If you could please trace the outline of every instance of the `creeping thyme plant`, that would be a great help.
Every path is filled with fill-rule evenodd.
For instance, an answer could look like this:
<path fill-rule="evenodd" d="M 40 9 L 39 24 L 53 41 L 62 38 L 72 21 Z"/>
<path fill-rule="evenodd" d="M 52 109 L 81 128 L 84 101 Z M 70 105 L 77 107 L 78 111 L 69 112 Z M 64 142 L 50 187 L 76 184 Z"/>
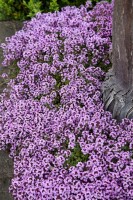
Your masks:
<path fill-rule="evenodd" d="M 79 8 L 73 7 L 66 7 L 59 11 L 52 13 L 42 14 L 38 13 L 31 21 L 24 23 L 23 29 L 10 38 L 6 38 L 5 44 L 1 44 L 4 54 L 3 66 L 11 65 L 15 62 L 19 70 L 15 78 L 12 78 L 8 84 L 11 88 L 10 93 L 10 98 L 7 98 L 7 88 L 0 97 L 0 148 L 9 150 L 11 156 L 14 160 L 14 176 L 11 183 L 10 190 L 15 200 L 113 200 L 133 200 L 133 121 L 125 119 L 119 124 L 113 119 L 111 114 L 103 109 L 103 104 L 101 96 L 101 85 L 105 75 L 104 68 L 108 69 L 111 65 L 109 59 L 109 51 L 111 47 L 112 15 L 113 5 L 106 2 L 99 3 L 91 10 L 91 3 L 88 1 L 85 6 Z"/>

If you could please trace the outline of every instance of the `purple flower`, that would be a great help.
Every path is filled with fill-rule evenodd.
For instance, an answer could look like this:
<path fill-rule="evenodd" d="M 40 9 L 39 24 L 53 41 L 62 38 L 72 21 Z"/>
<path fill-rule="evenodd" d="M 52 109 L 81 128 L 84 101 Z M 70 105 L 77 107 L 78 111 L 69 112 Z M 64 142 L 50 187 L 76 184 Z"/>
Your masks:
<path fill-rule="evenodd" d="M 10 155 L 14 160 L 14 177 L 10 186 L 10 190 L 15 200 L 32 199 L 46 200 L 57 199 L 61 200 L 76 199 L 94 199 L 113 200 L 118 199 L 125 200 L 129 200 L 133 199 L 133 188 L 132 184 L 133 176 L 133 146 L 132 142 L 133 134 L 133 121 L 125 119 L 120 125 L 113 119 L 111 114 L 103 109 L 104 106 L 101 97 L 101 84 L 105 73 L 99 68 L 105 65 L 109 67 L 109 51 L 111 47 L 112 21 L 112 17 L 113 3 L 102 2 L 97 4 L 93 9 L 87 10 L 91 5 L 90 0 L 85 5 L 79 8 L 73 7 L 64 7 L 61 12 L 38 14 L 30 21 L 24 23 L 23 29 L 10 38 L 7 38 L 5 44 L 1 44 L 4 54 L 4 59 L 3 64 L 8 65 L 16 61 L 20 71 L 16 78 L 11 80 L 7 85 L 11 87 L 10 98 L 6 97 L 6 88 L 1 96 L 0 107 L 0 148 L 5 149 L 10 146 Z M 65 165 L 68 160 L 70 161 L 70 166 Z M 75 150 L 77 147 L 77 143 L 80 149 Z"/>

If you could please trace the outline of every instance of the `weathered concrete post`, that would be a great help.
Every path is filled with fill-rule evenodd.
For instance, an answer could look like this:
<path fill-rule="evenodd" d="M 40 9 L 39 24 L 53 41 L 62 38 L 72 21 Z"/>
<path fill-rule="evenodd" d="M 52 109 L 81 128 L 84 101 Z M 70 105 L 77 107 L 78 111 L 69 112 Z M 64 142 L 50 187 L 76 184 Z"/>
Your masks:
<path fill-rule="evenodd" d="M 113 23 L 113 36 L 112 59 L 112 69 L 107 73 L 106 78 L 104 82 L 102 87 L 103 95 L 103 100 L 105 104 L 105 109 L 111 111 L 113 115 L 113 117 L 117 119 L 119 121 L 124 118 L 133 118 L 133 0 L 115 0 L 114 4 Z"/>
<path fill-rule="evenodd" d="M 7 151 L 2 151 L 4 150 L 0 151 L 0 200 L 13 200 L 13 198 L 11 194 L 9 192 L 9 187 L 11 179 L 13 176 L 13 161 L 9 156 Z M 22 22 L 3 21 L 0 21 L 0 43 L 2 43 L 5 41 L 5 37 L 8 37 L 14 34 L 15 34 L 16 31 L 22 28 Z M 8 74 L 8 68 L 2 67 L 3 56 L 2 55 L 2 51 L 0 48 L 0 74 L 4 73 L 2 72 L 7 72 Z M 3 79 L 1 77 L 0 80 L 0 92 L 1 94 L 3 90 L 6 86 Z"/>

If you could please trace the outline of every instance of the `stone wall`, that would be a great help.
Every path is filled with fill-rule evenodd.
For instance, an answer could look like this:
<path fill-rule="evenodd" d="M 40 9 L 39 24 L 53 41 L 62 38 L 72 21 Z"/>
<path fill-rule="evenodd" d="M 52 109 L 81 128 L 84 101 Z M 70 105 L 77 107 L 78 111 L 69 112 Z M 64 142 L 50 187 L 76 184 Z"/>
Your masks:
<path fill-rule="evenodd" d="M 1 150 L 0 153 L 0 200 L 13 200 L 13 198 L 11 194 L 9 192 L 9 188 L 11 181 L 12 176 L 13 178 L 13 161 L 10 157 L 9 159 L 9 153 L 10 152 Z M 8 37 L 14 34 L 16 31 L 21 29 L 23 24 L 22 22 L 12 21 L 0 21 L 0 43 L 2 43 L 5 41 L 5 37 Z M 3 72 L 7 72 L 8 74 L 8 67 L 2 67 L 3 56 L 2 55 L 2 49 L 0 49 L 0 76 Z M 0 77 L 0 92 L 1 94 L 3 90 L 6 86 L 5 82 L 4 84 L 4 79 Z"/>

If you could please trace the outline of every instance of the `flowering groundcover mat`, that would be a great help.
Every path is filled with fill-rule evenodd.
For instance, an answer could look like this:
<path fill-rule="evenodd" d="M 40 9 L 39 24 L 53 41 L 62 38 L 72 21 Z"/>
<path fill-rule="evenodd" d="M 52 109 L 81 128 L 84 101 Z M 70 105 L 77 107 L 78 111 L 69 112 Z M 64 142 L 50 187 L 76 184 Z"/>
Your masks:
<path fill-rule="evenodd" d="M 112 15 L 113 5 L 106 2 L 99 3 L 92 9 L 90 1 L 80 8 L 72 7 L 64 7 L 61 12 L 42 14 L 38 13 L 30 22 L 25 22 L 22 30 L 17 32 L 10 38 L 6 38 L 6 44 L 1 44 L 4 54 L 3 66 L 12 65 L 16 70 L 15 78 L 10 80 L 8 84 L 10 87 L 10 98 L 7 98 L 7 90 L 6 88 L 1 96 L 0 107 L 0 149 L 10 149 L 10 155 L 14 161 L 14 176 L 9 190 L 13 194 L 14 200 L 91 200 L 133 200 L 133 121 L 125 119 L 119 124 L 113 119 L 111 114 L 103 109 L 102 95 L 100 89 L 106 73 L 102 70 L 108 69 L 111 65 L 109 59 L 109 51 L 111 47 L 112 25 Z"/>

